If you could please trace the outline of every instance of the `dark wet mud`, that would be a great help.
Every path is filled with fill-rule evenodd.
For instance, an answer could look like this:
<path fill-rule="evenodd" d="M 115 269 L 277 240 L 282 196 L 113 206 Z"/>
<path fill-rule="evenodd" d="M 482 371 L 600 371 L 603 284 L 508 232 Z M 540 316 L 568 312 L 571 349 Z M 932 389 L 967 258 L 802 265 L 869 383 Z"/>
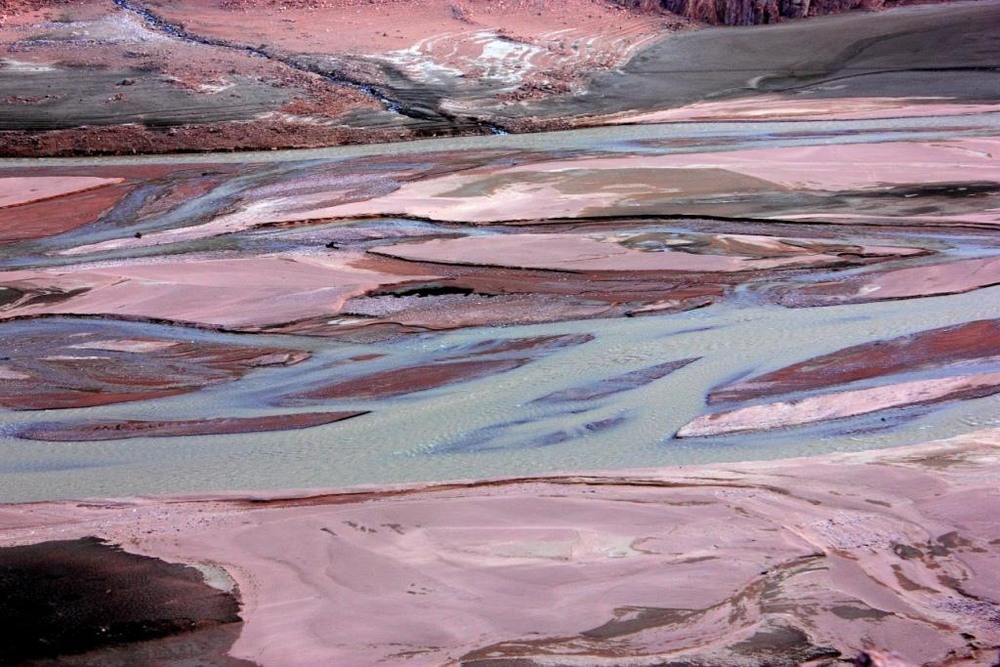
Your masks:
<path fill-rule="evenodd" d="M 179 665 L 194 662 L 233 666 L 254 664 L 226 656 L 242 625 L 236 596 L 209 586 L 197 569 L 131 553 L 94 537 L 68 541 L 54 541 L 0 549 L 0 634 L 3 640 L 0 665 L 90 665 L 148 664 Z"/>

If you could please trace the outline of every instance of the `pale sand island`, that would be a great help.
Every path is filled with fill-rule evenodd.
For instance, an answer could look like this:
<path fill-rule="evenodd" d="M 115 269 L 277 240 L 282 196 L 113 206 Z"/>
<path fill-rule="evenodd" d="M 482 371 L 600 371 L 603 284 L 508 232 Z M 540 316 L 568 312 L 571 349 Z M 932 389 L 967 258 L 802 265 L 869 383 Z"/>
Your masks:
<path fill-rule="evenodd" d="M 0 7 L 0 406 L 0 665 L 452 665 L 494 667 L 570 665 L 761 666 L 1000 666 L 1000 3 L 921 4 L 819 0 L 804 2 L 545 0 L 210 0 L 19 0 Z"/>

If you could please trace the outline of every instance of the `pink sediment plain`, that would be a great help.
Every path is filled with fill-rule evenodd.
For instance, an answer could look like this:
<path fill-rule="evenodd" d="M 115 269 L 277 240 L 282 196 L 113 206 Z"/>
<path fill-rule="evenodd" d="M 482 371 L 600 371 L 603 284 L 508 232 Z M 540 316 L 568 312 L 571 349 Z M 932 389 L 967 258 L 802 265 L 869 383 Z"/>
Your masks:
<path fill-rule="evenodd" d="M 0 178 L 0 208 L 12 206 L 59 197 L 65 195 L 123 182 L 123 178 L 113 178 L 58 176 L 49 177 L 8 177 Z"/>
<path fill-rule="evenodd" d="M 998 584 L 1000 524 L 996 514 L 1000 430 L 994 429 L 913 447 L 783 461 L 373 489 L 294 496 L 271 494 L 6 505 L 0 509 L 2 544 L 19 544 L 97 534 L 145 555 L 224 568 L 240 588 L 245 626 L 230 654 L 265 665 L 372 664 L 384 661 L 426 666 L 515 657 L 574 664 L 628 665 L 675 661 L 703 664 L 745 664 L 747 648 L 767 651 L 754 643 L 783 636 L 792 644 L 775 650 L 848 656 L 874 645 L 891 648 L 913 663 L 986 664 L 1000 638 L 992 597 Z M 977 637 L 971 646 L 961 633 Z"/>
<path fill-rule="evenodd" d="M 857 190 L 882 186 L 1000 179 L 1000 136 L 927 142 L 866 143 L 810 146 L 644 157 L 587 158 L 514 167 L 509 171 L 557 171 L 573 169 L 621 169 L 641 165 L 651 168 L 719 168 L 762 179 L 788 188 L 827 191 Z"/>
<path fill-rule="evenodd" d="M 299 319 L 337 313 L 347 299 L 377 287 L 427 276 L 386 275 L 352 266 L 358 255 L 289 253 L 246 258 L 172 259 L 144 262 L 140 261 L 53 269 L 10 271 L 0 273 L 0 284 L 29 292 L 41 290 L 86 290 L 79 294 L 59 301 L 10 308 L 0 313 L 0 317 L 51 314 L 96 314 L 161 319 L 230 327 L 248 327 L 289 322 Z"/>
<path fill-rule="evenodd" d="M 789 401 L 775 402 L 700 416 L 677 431 L 677 438 L 719 435 L 740 432 L 768 430 L 857 416 L 891 408 L 937 402 L 970 395 L 987 395 L 1000 392 L 1000 373 L 982 373 L 970 375 L 906 382 L 864 389 L 838 392 Z"/>
<path fill-rule="evenodd" d="M 912 298 L 962 293 L 1000 283 L 1000 256 L 959 260 L 924 266 L 918 266 L 872 273 L 858 278 L 807 285 L 789 293 L 781 300 L 788 305 L 824 305 L 828 303 L 851 303 L 882 300 Z"/>
<path fill-rule="evenodd" d="M 584 158 L 533 163 L 487 173 L 469 172 L 407 183 L 388 195 L 364 201 L 286 212 L 266 211 L 256 223 L 388 215 L 409 215 L 433 219 L 481 223 L 576 216 L 604 209 L 614 209 L 624 216 L 629 202 L 644 202 L 657 192 L 664 199 L 688 196 L 678 182 L 690 180 L 690 175 L 677 171 L 677 179 L 671 179 L 673 170 L 703 170 L 710 181 L 719 183 L 715 194 L 741 192 L 752 184 L 725 178 L 726 172 L 756 179 L 754 188 L 769 184 L 775 188 L 825 192 L 872 190 L 898 185 L 1000 180 L 1000 137 L 940 141 L 843 144 L 668 155 Z M 610 176 L 616 170 L 649 170 L 656 173 L 658 185 L 636 189 L 635 183 Z M 560 188 L 560 178 L 569 183 L 585 172 L 610 174 L 607 182 L 599 186 Z M 481 192 L 463 189 L 490 181 L 490 187 Z"/>

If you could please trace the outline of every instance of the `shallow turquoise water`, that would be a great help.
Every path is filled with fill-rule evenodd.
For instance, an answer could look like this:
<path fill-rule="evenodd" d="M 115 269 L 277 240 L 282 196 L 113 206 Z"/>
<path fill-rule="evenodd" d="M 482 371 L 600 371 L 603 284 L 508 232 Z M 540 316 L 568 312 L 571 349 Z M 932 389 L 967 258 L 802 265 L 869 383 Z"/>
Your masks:
<path fill-rule="evenodd" d="M 888 425 L 872 417 L 763 434 L 680 441 L 671 438 L 676 429 L 705 410 L 704 396 L 714 385 L 747 374 L 756 374 L 851 345 L 975 319 L 1000 318 L 1000 286 L 968 294 L 872 304 L 795 310 L 736 303 L 663 317 L 585 321 L 532 326 L 474 329 L 419 337 L 394 344 L 350 345 L 314 339 L 267 337 L 264 341 L 313 349 L 313 360 L 291 368 L 258 370 L 242 381 L 181 397 L 77 411 L 9 412 L 0 416 L 7 429 L 19 422 L 58 418 L 174 419 L 265 414 L 260 405 L 286 388 L 297 388 L 336 375 L 335 361 L 365 351 L 387 351 L 386 368 L 401 358 L 415 364 L 440 348 L 491 339 L 569 333 L 592 333 L 595 340 L 556 352 L 516 370 L 485 379 L 379 401 L 332 401 L 315 409 L 371 409 L 374 413 L 346 422 L 301 431 L 178 438 L 150 438 L 94 443 L 50 443 L 0 439 L 0 500 L 8 502 L 54 498 L 270 488 L 329 487 L 534 474 L 557 471 L 601 470 L 777 458 L 895 446 L 951 436 L 1000 423 L 1000 397 L 950 403 Z M 576 415 L 528 404 L 533 398 L 654 364 L 690 357 L 701 359 L 649 385 L 579 405 Z M 554 431 L 568 433 L 571 438 L 550 446 L 529 446 Z M 585 424 L 618 417 L 622 421 L 607 431 L 589 431 Z"/>

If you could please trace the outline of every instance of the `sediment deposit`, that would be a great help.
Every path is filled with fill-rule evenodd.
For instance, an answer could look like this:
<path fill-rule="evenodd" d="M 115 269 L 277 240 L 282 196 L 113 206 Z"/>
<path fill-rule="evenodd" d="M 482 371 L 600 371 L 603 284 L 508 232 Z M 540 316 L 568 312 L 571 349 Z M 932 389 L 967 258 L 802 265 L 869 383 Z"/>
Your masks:
<path fill-rule="evenodd" d="M 993 430 L 898 450 L 787 461 L 592 475 L 583 474 L 326 493 L 100 501 L 88 503 L 40 503 L 0 511 L 4 544 L 14 544 L 93 536 L 128 545 L 130 551 L 167 560 L 210 562 L 231 573 L 242 596 L 242 629 L 229 654 L 255 664 L 373 663 L 383 661 L 422 665 L 565 664 L 842 664 L 874 645 L 895 647 L 896 658 L 913 664 L 992 665 L 1000 639 L 995 592 L 1000 525 L 995 518 L 998 432 Z M 0 549 L 0 560 L 24 547 Z"/>
<path fill-rule="evenodd" d="M 997 495 L 1000 398 L 1000 122 L 996 1 L 859 12 L 751 28 L 702 27 L 692 19 L 743 23 L 852 5 L 724 4 L 403 0 L 393 2 L 93 0 L 70 3 L 20 3 L 0 24 L 0 146 L 6 155 L 78 157 L 0 160 L 0 627 L 0 664 L 139 664 L 688 665 L 994 665 L 1000 650 Z M 94 158 L 86 154 L 299 147 L 311 150 Z"/>

